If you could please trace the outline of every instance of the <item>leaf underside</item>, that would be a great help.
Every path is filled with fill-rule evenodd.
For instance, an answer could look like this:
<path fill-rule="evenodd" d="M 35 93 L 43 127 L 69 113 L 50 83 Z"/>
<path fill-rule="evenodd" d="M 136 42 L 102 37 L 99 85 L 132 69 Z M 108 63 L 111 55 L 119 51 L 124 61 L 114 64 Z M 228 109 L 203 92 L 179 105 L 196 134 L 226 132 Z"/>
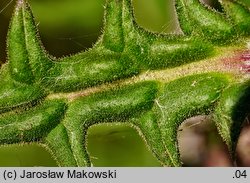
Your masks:
<path fill-rule="evenodd" d="M 236 145 L 242 124 L 250 109 L 249 61 L 250 57 L 247 47 L 247 39 L 250 33 L 250 13 L 247 7 L 242 4 L 232 0 L 221 0 L 223 12 L 218 12 L 208 7 L 196 0 L 176 0 L 176 10 L 183 35 L 165 35 L 148 32 L 136 24 L 130 0 L 107 0 L 105 8 L 105 14 L 103 34 L 90 50 L 60 59 L 56 59 L 46 53 L 38 36 L 36 25 L 30 8 L 26 0 L 18 0 L 14 14 L 10 25 L 7 44 L 8 56 L 8 62 L 1 67 L 0 76 L 1 80 L 0 95 L 0 141 L 1 145 L 17 143 L 38 142 L 47 148 L 56 160 L 59 166 L 90 166 L 91 164 L 86 147 L 86 135 L 88 128 L 92 125 L 100 123 L 127 123 L 135 127 L 143 136 L 150 149 L 163 166 L 182 166 L 179 154 L 177 140 L 177 128 L 187 118 L 202 114 L 211 114 L 220 134 L 226 143 L 233 159 Z"/>

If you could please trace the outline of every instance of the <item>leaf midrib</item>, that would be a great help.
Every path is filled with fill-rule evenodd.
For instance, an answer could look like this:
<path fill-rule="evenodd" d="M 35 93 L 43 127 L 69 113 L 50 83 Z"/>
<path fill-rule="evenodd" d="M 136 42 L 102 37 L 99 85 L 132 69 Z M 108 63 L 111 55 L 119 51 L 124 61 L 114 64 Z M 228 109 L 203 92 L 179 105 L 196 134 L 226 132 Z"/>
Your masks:
<path fill-rule="evenodd" d="M 241 69 L 235 66 L 231 67 L 227 67 L 224 62 L 224 60 L 234 56 L 239 53 L 246 49 L 244 48 L 233 47 L 229 48 L 220 48 L 221 55 L 214 56 L 210 58 L 187 64 L 178 67 L 165 69 L 161 70 L 153 70 L 145 71 L 138 75 L 131 78 L 124 79 L 111 82 L 113 83 L 106 83 L 78 91 L 66 93 L 62 92 L 63 93 L 51 93 L 45 98 L 50 99 L 65 99 L 71 102 L 79 98 L 79 97 L 83 97 L 88 96 L 95 93 L 105 91 L 126 85 L 137 83 L 144 81 L 149 81 L 156 80 L 160 82 L 167 83 L 174 80 L 178 79 L 184 76 L 213 72 L 227 73 L 232 75 L 236 82 L 243 82 L 250 78 L 250 75 L 239 70 Z"/>

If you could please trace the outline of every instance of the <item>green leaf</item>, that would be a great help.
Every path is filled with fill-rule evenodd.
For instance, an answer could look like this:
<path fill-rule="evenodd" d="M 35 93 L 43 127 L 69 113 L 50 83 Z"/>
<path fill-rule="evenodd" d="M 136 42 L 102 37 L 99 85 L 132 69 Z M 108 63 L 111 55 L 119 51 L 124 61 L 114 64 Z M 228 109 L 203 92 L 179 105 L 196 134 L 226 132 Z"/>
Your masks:
<path fill-rule="evenodd" d="M 26 112 L 18 113 L 17 114 L 11 113 L 3 114 L 0 118 L 0 142 L 6 144 L 21 142 L 26 142 L 37 141 L 44 137 L 44 136 L 48 134 L 48 131 L 52 129 L 59 123 L 63 116 L 65 108 L 65 104 L 61 101 L 46 101 L 45 103 Z"/>
<path fill-rule="evenodd" d="M 124 48 L 124 36 L 122 26 L 122 1 L 107 1 L 107 4 L 105 8 L 106 12 L 105 19 L 106 17 L 104 24 L 105 24 L 103 38 L 104 46 L 108 49 L 118 52 L 122 52 Z M 115 32 L 116 34 L 113 33 Z"/>
<path fill-rule="evenodd" d="M 249 112 L 250 105 L 248 101 L 250 100 L 250 93 L 249 82 L 241 85 L 234 85 L 228 88 L 224 91 L 219 103 L 215 110 L 214 117 L 219 132 L 226 143 L 228 147 L 233 158 L 235 158 L 235 151 L 237 143 L 243 123 L 245 119 Z"/>
<path fill-rule="evenodd" d="M 222 0 L 221 2 L 223 5 L 224 9 L 226 12 L 226 13 L 232 21 L 234 25 L 234 26 L 237 30 L 238 33 L 245 35 L 249 35 L 250 21 L 249 9 L 243 4 L 234 0 Z"/>
<path fill-rule="evenodd" d="M 15 81 L 10 75 L 9 70 L 5 64 L 1 69 L 0 76 L 1 80 L 0 97 L 0 113 L 2 113 L 19 107 L 23 108 L 34 105 L 40 100 L 44 98 L 45 94 L 45 93 L 39 86 L 35 85 L 29 85 Z"/>
<path fill-rule="evenodd" d="M 212 9 L 207 6 L 206 7 L 198 0 L 176 0 L 176 7 L 179 17 L 180 25 L 184 33 L 189 35 L 196 34 L 200 34 L 206 38 L 204 39 L 206 39 L 216 44 L 221 44 L 230 43 L 232 42 L 235 35 L 235 31 L 233 28 L 233 26 L 230 21 L 226 20 L 225 16 L 222 14 Z"/>
<path fill-rule="evenodd" d="M 21 0 L 19 0 L 16 6 L 15 12 L 11 22 L 10 28 L 8 36 L 8 47 L 9 67 L 12 75 L 15 80 L 22 83 L 32 84 L 34 81 L 39 82 L 43 78 L 45 73 L 49 70 L 53 63 L 52 62 L 45 52 L 38 37 L 37 32 L 36 26 L 30 9 L 27 3 Z"/>
<path fill-rule="evenodd" d="M 215 102 L 218 100 L 222 91 L 228 84 L 228 80 L 227 76 L 211 73 L 213 74 L 207 74 L 195 75 L 182 78 L 163 85 L 161 91 L 156 98 L 154 106 L 151 112 L 148 113 L 136 122 L 140 127 L 145 135 L 145 138 L 152 137 L 152 138 L 147 139 L 153 149 L 153 151 L 160 160 L 163 165 L 168 166 L 182 166 L 179 157 L 177 142 L 177 134 L 178 126 L 186 119 L 192 116 L 209 113 L 213 110 Z"/>

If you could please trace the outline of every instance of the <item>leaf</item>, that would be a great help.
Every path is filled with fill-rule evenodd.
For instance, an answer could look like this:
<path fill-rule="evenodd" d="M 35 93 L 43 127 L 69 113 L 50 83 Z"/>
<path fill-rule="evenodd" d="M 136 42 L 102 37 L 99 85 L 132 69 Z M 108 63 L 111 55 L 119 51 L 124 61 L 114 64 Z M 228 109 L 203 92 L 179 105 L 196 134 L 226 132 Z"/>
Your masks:
<path fill-rule="evenodd" d="M 234 85 L 226 89 L 221 97 L 220 101 L 215 111 L 214 116 L 216 124 L 218 128 L 218 130 L 222 137 L 225 141 L 228 147 L 233 158 L 235 158 L 235 151 L 237 143 L 243 123 L 245 119 L 249 112 L 249 108 L 250 106 L 248 101 L 250 100 L 250 93 L 249 82 L 241 85 Z"/>
<path fill-rule="evenodd" d="M 206 7 L 197 0 L 176 0 L 176 6 L 183 35 L 161 35 L 147 31 L 136 24 L 130 0 L 108 0 L 105 9 L 105 23 L 102 35 L 92 49 L 60 59 L 56 59 L 46 53 L 38 36 L 35 22 L 28 4 L 25 0 L 18 0 L 16 8 L 11 23 L 8 36 L 8 63 L 1 68 L 0 111 L 0 144 L 8 144 L 30 142 L 38 142 L 48 149 L 57 161 L 59 166 L 92 166 L 86 148 L 86 132 L 90 126 L 100 123 L 127 123 L 135 127 L 144 138 L 150 149 L 163 166 L 182 166 L 179 155 L 177 140 L 177 127 L 187 118 L 201 114 L 212 114 L 222 137 L 233 155 L 243 120 L 249 111 L 249 76 L 248 69 L 241 69 L 248 67 L 248 52 L 246 40 L 248 35 L 250 14 L 246 7 L 233 1 L 221 1 L 224 8 L 224 14 Z"/>
<path fill-rule="evenodd" d="M 224 76 L 216 74 L 202 74 L 200 75 L 194 75 L 175 80 L 162 86 L 161 92 L 158 95 L 155 100 L 154 106 L 150 115 L 143 116 L 143 120 L 139 119 L 135 124 L 140 126 L 143 133 L 154 137 L 147 140 L 154 149 L 153 151 L 164 166 L 181 166 L 176 139 L 178 127 L 181 123 L 181 122 L 190 117 L 202 114 L 208 114 L 213 110 L 214 104 L 218 99 L 222 91 L 228 84 L 227 76 Z"/>
<path fill-rule="evenodd" d="M 249 12 L 248 8 L 243 4 L 239 2 L 233 0 L 233 1 L 224 0 L 220 2 L 222 3 L 227 14 L 232 20 L 233 23 L 234 21 L 234 26 L 237 30 L 238 33 L 245 35 L 249 35 L 249 31 L 250 25 L 249 20 L 250 22 Z"/>
<path fill-rule="evenodd" d="M 176 8 L 179 15 L 179 19 L 181 27 L 185 34 L 202 34 L 207 40 L 212 42 L 216 44 L 221 44 L 230 43 L 234 37 L 235 35 L 235 31 L 230 21 L 227 21 L 224 15 L 212 9 L 201 4 L 199 0 L 176 0 Z"/>
<path fill-rule="evenodd" d="M 39 81 L 50 68 L 53 64 L 49 57 L 45 52 L 37 35 L 37 31 L 33 17 L 30 9 L 27 3 L 22 0 L 18 0 L 14 15 L 11 21 L 10 29 L 8 34 L 8 38 L 7 45 L 8 49 L 9 67 L 12 78 L 21 83 L 31 84 Z"/>
<path fill-rule="evenodd" d="M 2 143 L 7 143 L 28 142 L 35 141 L 39 140 L 47 134 L 49 130 L 53 129 L 60 121 L 63 115 L 65 108 L 65 104 L 60 101 L 50 101 L 45 103 L 28 111 L 19 114 L 15 114 L 11 113 L 7 115 L 2 115 L 0 118 L 0 128 L 1 132 L 0 141 Z"/>

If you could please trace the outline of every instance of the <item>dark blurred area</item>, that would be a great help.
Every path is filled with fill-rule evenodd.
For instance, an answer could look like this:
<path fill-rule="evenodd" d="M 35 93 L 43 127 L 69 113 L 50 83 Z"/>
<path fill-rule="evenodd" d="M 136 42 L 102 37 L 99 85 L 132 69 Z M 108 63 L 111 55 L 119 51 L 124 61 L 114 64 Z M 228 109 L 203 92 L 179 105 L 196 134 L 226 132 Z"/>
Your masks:
<path fill-rule="evenodd" d="M 179 149 L 182 161 L 184 166 L 192 166 L 196 167 L 205 166 L 231 166 L 233 165 L 229 154 L 226 147 L 218 133 L 214 124 L 211 116 L 207 116 L 203 115 L 204 116 L 198 116 L 190 118 L 184 121 L 179 128 L 178 133 L 178 141 Z"/>
<path fill-rule="evenodd" d="M 211 116 L 207 116 L 203 115 L 190 118 L 184 121 L 179 128 L 178 133 L 178 142 L 181 158 L 184 166 L 207 167 L 229 167 L 233 166 L 248 167 L 250 166 L 250 120 L 250 115 L 246 118 L 241 131 L 240 136 L 238 140 L 235 154 L 230 154 L 226 145 L 220 136 L 213 121 Z"/>

